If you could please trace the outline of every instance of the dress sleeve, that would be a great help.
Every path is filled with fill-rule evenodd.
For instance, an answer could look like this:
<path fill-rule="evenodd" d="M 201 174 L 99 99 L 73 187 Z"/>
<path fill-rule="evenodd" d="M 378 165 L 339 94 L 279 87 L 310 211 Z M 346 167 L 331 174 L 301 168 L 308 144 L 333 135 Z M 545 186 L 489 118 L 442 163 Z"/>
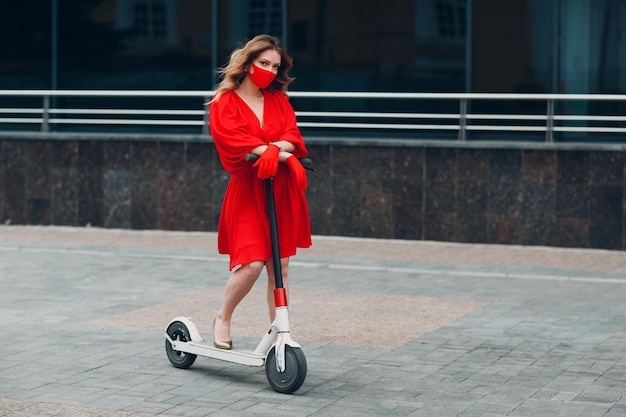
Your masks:
<path fill-rule="evenodd" d="M 297 125 L 295 112 L 288 99 L 281 91 L 274 91 L 274 96 L 283 114 L 283 131 L 278 139 L 287 141 L 293 144 L 295 148 L 293 155 L 299 158 L 307 156 L 308 154 L 304 140 Z"/>
<path fill-rule="evenodd" d="M 215 144 L 222 164 L 225 170 L 232 174 L 242 173 L 250 169 L 252 164 L 244 161 L 244 157 L 254 148 L 266 142 L 260 137 L 252 134 L 253 129 L 250 120 L 241 111 L 240 105 L 234 99 L 233 94 L 225 93 L 216 101 L 210 104 L 209 115 L 210 131 Z"/>

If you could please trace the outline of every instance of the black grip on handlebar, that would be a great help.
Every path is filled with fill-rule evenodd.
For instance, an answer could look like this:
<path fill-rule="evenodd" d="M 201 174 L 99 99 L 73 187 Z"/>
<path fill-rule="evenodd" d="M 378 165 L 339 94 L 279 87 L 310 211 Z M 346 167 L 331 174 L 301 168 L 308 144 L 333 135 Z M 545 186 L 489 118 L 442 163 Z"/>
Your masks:
<path fill-rule="evenodd" d="M 313 163 L 311 159 L 307 158 L 300 158 L 298 159 L 304 168 L 310 171 L 314 172 L 316 171 L 314 167 L 313 168 Z M 260 156 L 255 154 L 250 153 L 245 155 L 244 160 L 248 162 L 256 162 Z"/>
<path fill-rule="evenodd" d="M 254 154 L 250 153 L 245 155 L 244 160 L 248 162 L 256 162 L 257 159 L 258 161 L 259 155 Z"/>

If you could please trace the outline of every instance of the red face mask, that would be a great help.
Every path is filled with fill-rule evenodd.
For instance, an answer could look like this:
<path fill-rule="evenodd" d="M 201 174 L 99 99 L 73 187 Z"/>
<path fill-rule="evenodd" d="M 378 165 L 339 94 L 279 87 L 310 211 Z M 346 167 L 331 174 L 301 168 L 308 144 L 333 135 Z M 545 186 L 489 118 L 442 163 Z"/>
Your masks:
<path fill-rule="evenodd" d="M 248 71 L 248 74 L 250 78 L 256 86 L 262 89 L 267 88 L 272 82 L 276 76 L 273 72 L 264 69 L 254 64 L 250 64 L 254 68 L 254 72 Z"/>

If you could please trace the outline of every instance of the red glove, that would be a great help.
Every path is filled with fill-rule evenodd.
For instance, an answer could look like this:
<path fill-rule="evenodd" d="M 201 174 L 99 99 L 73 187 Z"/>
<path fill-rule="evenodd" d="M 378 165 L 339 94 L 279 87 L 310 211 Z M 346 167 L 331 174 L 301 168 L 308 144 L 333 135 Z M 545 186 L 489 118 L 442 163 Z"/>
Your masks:
<path fill-rule="evenodd" d="M 293 156 L 289 156 L 285 162 L 294 175 L 295 176 L 296 184 L 300 186 L 306 190 L 308 185 L 308 181 L 305 169 L 297 158 Z"/>
<path fill-rule="evenodd" d="M 261 154 L 259 158 L 253 165 L 253 167 L 258 167 L 258 178 L 265 179 L 275 175 L 278 167 L 278 156 L 280 149 L 277 145 L 269 144 L 266 150 Z"/>

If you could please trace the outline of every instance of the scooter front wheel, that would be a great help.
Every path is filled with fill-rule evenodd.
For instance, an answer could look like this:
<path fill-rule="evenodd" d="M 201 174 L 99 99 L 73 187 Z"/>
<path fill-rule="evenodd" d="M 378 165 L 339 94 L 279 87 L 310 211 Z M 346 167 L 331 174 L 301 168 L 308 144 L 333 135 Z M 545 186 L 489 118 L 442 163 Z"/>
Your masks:
<path fill-rule="evenodd" d="M 165 342 L 165 347 L 168 359 L 174 367 L 185 369 L 190 367 L 196 359 L 197 355 L 174 350 L 170 341 L 166 339 Z M 186 342 L 191 341 L 191 337 L 188 329 L 186 325 L 178 320 L 169 325 L 166 331 L 171 340 Z"/>
<path fill-rule="evenodd" d="M 284 372 L 279 372 L 276 365 L 276 347 L 274 346 L 268 354 L 265 365 L 266 375 L 269 383 L 274 390 L 281 393 L 289 394 L 294 392 L 302 386 L 306 377 L 307 371 L 307 364 L 305 356 L 301 349 L 292 347 L 288 345 L 285 348 L 285 368 Z"/>

